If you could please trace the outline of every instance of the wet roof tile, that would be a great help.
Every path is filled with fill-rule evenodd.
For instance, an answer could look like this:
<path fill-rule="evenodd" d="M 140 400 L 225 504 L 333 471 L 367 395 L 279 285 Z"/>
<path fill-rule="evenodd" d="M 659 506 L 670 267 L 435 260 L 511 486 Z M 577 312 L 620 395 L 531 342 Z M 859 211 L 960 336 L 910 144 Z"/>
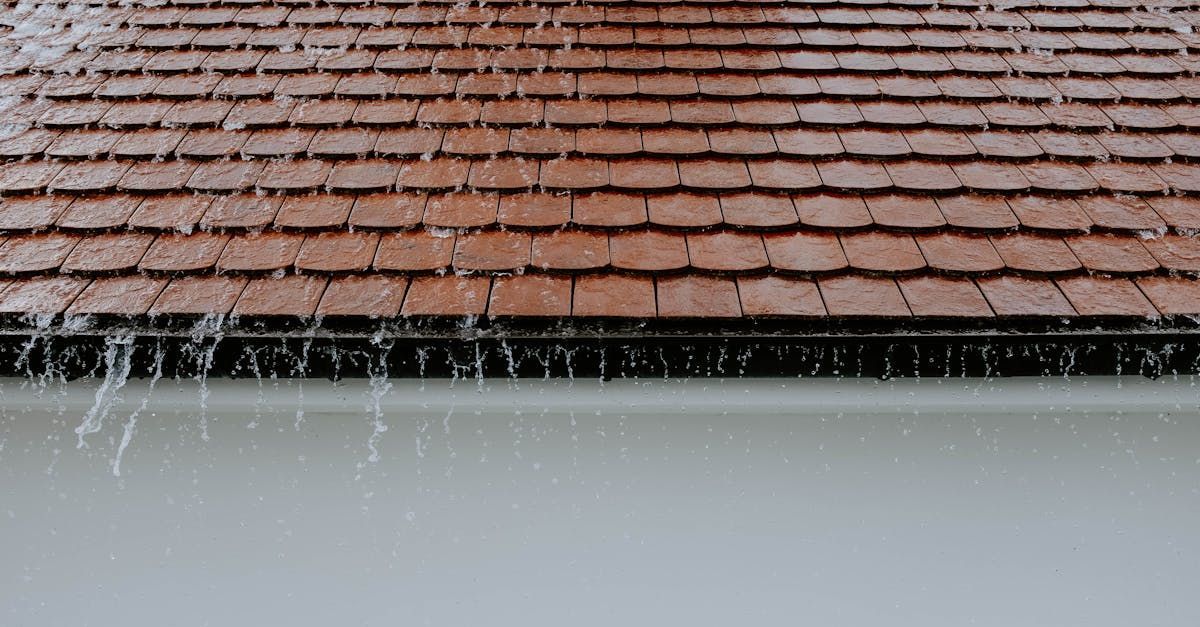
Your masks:
<path fill-rule="evenodd" d="M 656 318 L 829 317 L 1155 316 L 1196 313 L 1200 266 L 1200 117 L 1194 12 L 1179 4 L 1143 11 L 1135 2 L 1031 0 L 1007 11 L 980 11 L 978 2 L 826 3 L 812 7 L 773 3 L 501 4 L 479 6 L 342 1 L 301 5 L 273 0 L 211 5 L 169 0 L 162 6 L 103 7 L 83 15 L 40 11 L 28 18 L 95 33 L 64 47 L 42 35 L 0 31 L 0 46 L 10 52 L 0 79 L 0 275 L 0 309 L 13 313 L 320 315 L 342 316 L 459 315 Z"/>

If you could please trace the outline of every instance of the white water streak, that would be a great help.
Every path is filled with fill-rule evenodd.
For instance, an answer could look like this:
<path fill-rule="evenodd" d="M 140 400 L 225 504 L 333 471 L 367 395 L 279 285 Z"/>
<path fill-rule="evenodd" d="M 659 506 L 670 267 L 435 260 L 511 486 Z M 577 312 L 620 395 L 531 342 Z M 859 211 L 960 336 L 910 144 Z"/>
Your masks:
<path fill-rule="evenodd" d="M 137 409 L 132 412 L 124 424 L 122 438 L 119 444 L 113 463 L 113 474 L 116 478 L 121 476 L 121 465 L 124 453 L 130 443 L 135 432 L 138 418 L 146 409 L 154 393 L 156 385 L 162 376 L 162 367 L 165 351 L 160 345 L 155 353 L 154 371 L 149 382 L 147 392 L 143 397 Z"/>
<path fill-rule="evenodd" d="M 77 448 L 87 448 L 86 436 L 100 431 L 104 420 L 121 398 L 121 390 L 127 381 L 131 366 L 133 337 L 127 335 L 106 338 L 105 363 L 105 377 L 95 394 L 95 402 L 84 416 L 81 423 L 75 430 L 78 437 Z"/>

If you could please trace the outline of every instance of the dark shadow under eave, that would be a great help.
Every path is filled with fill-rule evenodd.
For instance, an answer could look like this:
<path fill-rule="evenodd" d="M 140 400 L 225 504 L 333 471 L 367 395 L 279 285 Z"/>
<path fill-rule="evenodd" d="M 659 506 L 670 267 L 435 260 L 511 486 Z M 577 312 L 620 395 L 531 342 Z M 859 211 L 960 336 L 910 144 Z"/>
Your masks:
<path fill-rule="evenodd" d="M 564 377 L 615 378 L 805 376 L 869 377 L 1036 376 L 1139 374 L 1147 376 L 1200 373 L 1200 324 L 1188 317 L 1140 318 L 970 319 L 894 318 L 664 319 L 632 320 L 564 318 L 413 317 L 400 319 L 260 317 L 159 317 L 8 318 L 0 330 L 0 376 L 102 377 L 115 363 L 129 361 L 129 376 L 152 376 L 158 367 L 168 377 L 311 377 L 337 379 L 347 377 Z"/>

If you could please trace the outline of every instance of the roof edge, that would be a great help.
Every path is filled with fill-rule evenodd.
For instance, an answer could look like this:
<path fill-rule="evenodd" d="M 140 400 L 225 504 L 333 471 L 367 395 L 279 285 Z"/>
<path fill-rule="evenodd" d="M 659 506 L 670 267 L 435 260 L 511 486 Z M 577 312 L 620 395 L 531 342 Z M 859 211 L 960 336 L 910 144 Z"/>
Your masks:
<path fill-rule="evenodd" d="M 85 377 L 251 378 L 286 377 L 329 378 L 524 378 L 839 377 L 1006 377 L 1010 376 L 1141 375 L 1152 377 L 1200 374 L 1200 329 L 1098 327 L 1067 332 L 997 332 L 981 328 L 969 333 L 932 329 L 923 333 L 834 333 L 718 334 L 702 328 L 670 335 L 647 332 L 640 335 L 596 334 L 553 335 L 549 329 L 522 335 L 511 329 L 460 329 L 459 335 L 406 335 L 383 326 L 351 333 L 314 327 L 274 333 L 212 321 L 168 334 L 159 329 L 130 326 L 7 328 L 0 334 L 0 375 L 44 381 Z"/>

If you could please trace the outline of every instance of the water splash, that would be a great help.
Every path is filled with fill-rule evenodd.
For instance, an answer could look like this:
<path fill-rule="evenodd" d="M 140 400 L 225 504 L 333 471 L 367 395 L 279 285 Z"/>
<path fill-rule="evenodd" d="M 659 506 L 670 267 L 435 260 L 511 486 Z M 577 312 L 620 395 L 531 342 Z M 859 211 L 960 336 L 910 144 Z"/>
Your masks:
<path fill-rule="evenodd" d="M 123 427 L 122 437 L 113 460 L 112 469 L 113 476 L 121 478 L 121 466 L 124 454 L 132 440 L 139 416 L 145 411 L 154 393 L 157 384 L 163 374 L 162 368 L 165 354 L 164 348 L 160 339 L 155 348 L 153 370 L 148 386 L 147 392 L 143 397 L 139 405 L 128 417 Z"/>
<path fill-rule="evenodd" d="M 389 428 L 384 421 L 383 399 L 393 387 L 388 374 L 388 358 L 393 344 L 389 341 L 385 341 L 381 334 L 373 338 L 373 343 L 378 349 L 377 353 L 368 355 L 368 372 L 369 388 L 367 410 L 372 432 L 367 441 L 368 454 L 367 462 L 374 464 L 378 462 L 380 458 L 378 447 L 380 441 Z M 359 467 L 360 473 L 355 479 L 361 478 L 361 470 L 365 465 L 360 462 Z"/>
<path fill-rule="evenodd" d="M 193 378 L 199 385 L 199 423 L 201 439 L 206 442 L 210 440 L 208 429 L 208 401 L 210 393 L 207 383 L 208 377 L 213 365 L 217 348 L 223 338 L 223 327 L 225 320 L 224 315 L 207 315 L 197 321 L 192 330 L 191 343 L 185 348 L 193 360 L 195 371 Z"/>
<path fill-rule="evenodd" d="M 95 401 L 83 418 L 81 424 L 74 430 L 78 438 L 77 445 L 79 449 L 87 448 L 86 436 L 101 431 L 104 420 L 121 399 L 121 390 L 128 380 L 132 364 L 132 355 L 133 335 L 106 337 L 106 347 L 104 355 L 105 376 L 95 394 Z"/>

